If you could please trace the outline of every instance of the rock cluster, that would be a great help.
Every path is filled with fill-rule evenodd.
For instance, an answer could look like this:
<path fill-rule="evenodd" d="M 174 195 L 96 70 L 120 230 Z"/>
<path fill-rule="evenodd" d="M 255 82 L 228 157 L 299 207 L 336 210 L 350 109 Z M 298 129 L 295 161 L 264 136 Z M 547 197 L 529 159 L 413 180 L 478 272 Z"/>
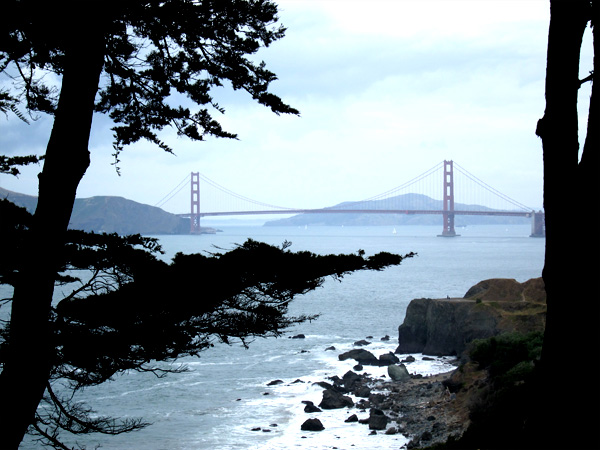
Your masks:
<path fill-rule="evenodd" d="M 367 350 L 363 349 L 354 349 L 347 352 L 341 354 L 337 357 L 340 361 L 344 361 L 350 359 L 356 360 L 358 364 L 362 365 L 379 366 L 388 366 L 392 364 L 398 363 L 400 361 L 394 353 L 390 352 L 386 354 L 382 355 L 378 358 L 373 354 Z"/>
<path fill-rule="evenodd" d="M 456 395 L 450 393 L 444 382 L 449 378 L 450 373 L 429 377 L 411 375 L 405 365 L 415 361 L 412 355 L 401 362 L 397 356 L 391 353 L 377 357 L 365 349 L 355 349 L 339 355 L 339 360 L 356 359 L 358 370 L 362 370 L 362 365 L 387 366 L 390 380 L 384 380 L 350 370 L 342 376 L 335 376 L 317 383 L 323 388 L 322 399 L 318 406 L 309 401 L 304 401 L 305 407 L 304 411 L 318 415 L 321 410 L 347 408 L 351 412 L 344 422 L 366 425 L 370 433 L 402 434 L 411 439 L 408 448 L 416 448 L 438 442 L 445 442 L 450 435 L 460 436 L 467 425 L 466 413 L 461 415 L 458 407 L 453 409 L 448 406 L 456 399 Z M 304 422 L 301 430 L 310 431 L 321 431 L 326 429 L 317 418 L 312 417 Z"/>
<path fill-rule="evenodd" d="M 394 434 L 401 433 L 410 440 L 407 448 L 416 448 L 446 441 L 449 436 L 461 436 L 468 424 L 467 410 L 456 401 L 456 395 L 451 393 L 444 383 L 451 377 L 449 373 L 427 377 L 414 376 L 403 382 L 377 380 L 363 375 L 349 372 L 341 379 L 354 380 L 353 391 L 348 392 L 343 383 L 336 379 L 330 388 L 326 389 L 323 394 L 324 401 L 336 390 L 342 390 L 334 395 L 350 398 L 348 394 L 353 395 L 364 386 L 371 390 L 373 385 L 377 385 L 377 391 L 354 403 L 337 403 L 337 408 L 349 408 L 357 411 L 350 414 L 344 422 L 366 425 L 371 434 L 379 433 Z M 311 431 L 321 431 L 325 427 L 313 417 L 307 420 L 302 426 L 302 430 Z M 367 413 L 367 417 L 358 417 Z"/>

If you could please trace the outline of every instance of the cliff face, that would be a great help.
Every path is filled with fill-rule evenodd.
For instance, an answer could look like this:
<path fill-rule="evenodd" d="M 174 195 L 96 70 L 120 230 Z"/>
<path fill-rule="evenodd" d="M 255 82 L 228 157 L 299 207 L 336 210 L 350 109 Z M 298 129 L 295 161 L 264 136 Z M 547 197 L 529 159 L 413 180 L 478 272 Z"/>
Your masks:
<path fill-rule="evenodd" d="M 520 283 L 512 279 L 497 279 L 485 280 L 470 288 L 463 298 L 445 299 L 413 299 L 407 309 L 405 320 L 399 328 L 399 345 L 395 353 L 422 353 L 428 355 L 461 355 L 471 340 L 491 337 L 506 332 L 516 331 L 525 333 L 544 329 L 546 314 L 545 292 L 542 278 L 537 278 Z"/>

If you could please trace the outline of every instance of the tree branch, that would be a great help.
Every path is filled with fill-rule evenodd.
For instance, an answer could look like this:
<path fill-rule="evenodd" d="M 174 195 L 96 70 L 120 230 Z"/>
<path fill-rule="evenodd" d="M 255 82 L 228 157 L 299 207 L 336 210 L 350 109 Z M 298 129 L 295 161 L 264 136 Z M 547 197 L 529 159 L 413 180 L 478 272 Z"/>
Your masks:
<path fill-rule="evenodd" d="M 579 80 L 579 87 L 581 87 L 584 83 L 589 81 L 593 81 L 594 77 L 594 73 L 592 70 L 589 75 L 583 79 Z"/>

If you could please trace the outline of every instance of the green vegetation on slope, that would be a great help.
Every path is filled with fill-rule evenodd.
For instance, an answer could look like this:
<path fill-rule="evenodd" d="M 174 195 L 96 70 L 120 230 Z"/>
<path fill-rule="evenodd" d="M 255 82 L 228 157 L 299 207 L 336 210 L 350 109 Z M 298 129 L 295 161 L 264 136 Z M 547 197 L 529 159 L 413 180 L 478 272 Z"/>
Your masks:
<path fill-rule="evenodd" d="M 460 439 L 450 438 L 447 443 L 429 447 L 428 450 L 521 449 L 537 448 L 535 442 L 536 417 L 530 415 L 537 400 L 536 381 L 544 333 L 537 331 L 526 334 L 508 333 L 487 339 L 473 341 L 468 352 L 471 361 L 460 367 L 455 373 L 448 387 L 466 400 L 469 412 L 470 426 Z"/>

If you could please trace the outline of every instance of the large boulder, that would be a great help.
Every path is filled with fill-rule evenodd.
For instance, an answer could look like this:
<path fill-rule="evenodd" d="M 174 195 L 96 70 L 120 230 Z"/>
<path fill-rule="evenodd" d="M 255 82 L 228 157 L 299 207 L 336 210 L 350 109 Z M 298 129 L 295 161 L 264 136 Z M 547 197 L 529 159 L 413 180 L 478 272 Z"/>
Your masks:
<path fill-rule="evenodd" d="M 314 404 L 312 401 L 303 401 L 305 404 L 304 412 L 309 413 L 313 413 L 322 412 L 322 410 L 315 405 Z"/>
<path fill-rule="evenodd" d="M 405 365 L 403 364 L 397 365 L 393 364 L 388 366 L 388 374 L 393 381 L 402 382 L 410 379 L 411 377 Z"/>
<path fill-rule="evenodd" d="M 340 361 L 344 361 L 348 359 L 352 359 L 356 360 L 359 364 L 366 365 L 379 365 L 379 360 L 370 352 L 366 350 L 362 349 L 354 349 L 347 352 L 341 354 L 337 357 Z"/>
<path fill-rule="evenodd" d="M 324 427 L 322 423 L 319 419 L 313 418 L 311 419 L 307 419 L 301 426 L 301 430 L 306 431 L 320 431 L 324 430 Z"/>
<path fill-rule="evenodd" d="M 544 285 L 540 277 L 521 283 L 511 279 L 495 279 L 485 280 L 470 288 L 463 298 L 445 299 L 413 299 L 407 309 L 404 322 L 399 328 L 399 344 L 396 350 L 397 354 L 420 353 L 431 355 L 461 355 L 472 340 L 487 338 L 506 332 L 518 332 L 543 331 L 545 326 L 546 310 Z"/>
<path fill-rule="evenodd" d="M 382 410 L 375 408 L 370 409 L 370 414 L 368 422 L 369 429 L 374 430 L 385 430 L 389 419 Z"/>
<path fill-rule="evenodd" d="M 320 408 L 325 409 L 337 409 L 354 406 L 353 400 L 348 396 L 343 395 L 343 394 L 332 389 L 326 389 L 323 393 L 322 401 L 319 405 Z"/>
<path fill-rule="evenodd" d="M 377 363 L 381 366 L 388 366 L 391 364 L 395 364 L 400 362 L 399 358 L 393 353 L 389 352 L 380 356 Z"/>
<path fill-rule="evenodd" d="M 357 374 L 353 371 L 349 371 L 344 374 L 342 378 L 342 382 L 344 387 L 348 392 L 352 391 L 358 387 L 363 383 L 365 377 Z"/>

